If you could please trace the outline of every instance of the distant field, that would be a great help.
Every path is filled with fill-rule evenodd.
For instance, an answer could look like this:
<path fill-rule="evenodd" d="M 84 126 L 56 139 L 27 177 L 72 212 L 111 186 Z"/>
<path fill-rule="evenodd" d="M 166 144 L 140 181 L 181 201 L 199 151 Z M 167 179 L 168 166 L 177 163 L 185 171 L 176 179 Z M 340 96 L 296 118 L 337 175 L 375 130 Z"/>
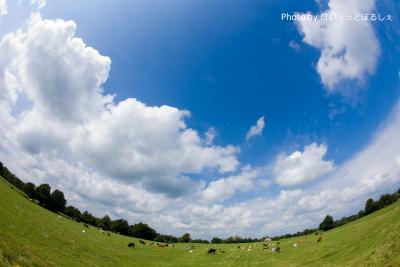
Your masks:
<path fill-rule="evenodd" d="M 176 244 L 174 248 L 161 248 L 140 244 L 137 239 L 114 234 L 110 237 L 93 227 L 87 229 L 81 224 L 50 212 L 31 202 L 0 177 L 0 266 L 184 266 L 366 266 L 400 266 L 400 202 L 395 203 L 375 213 L 356 221 L 323 234 L 322 242 L 318 244 L 314 235 L 281 240 L 280 244 L 282 251 L 279 255 L 262 251 L 262 243 L 217 245 L 197 244 Z M 210 246 L 218 249 L 216 255 L 207 255 L 206 251 Z M 304 244 L 295 249 L 293 243 L 299 243 L 300 239 L 304 240 Z M 136 247 L 132 249 L 127 248 L 128 242 L 135 242 Z M 237 248 L 251 245 L 250 251 Z M 191 250 L 190 245 L 196 246 Z M 147 245 L 151 241 L 145 241 Z M 225 250 L 223 254 L 220 249 Z"/>

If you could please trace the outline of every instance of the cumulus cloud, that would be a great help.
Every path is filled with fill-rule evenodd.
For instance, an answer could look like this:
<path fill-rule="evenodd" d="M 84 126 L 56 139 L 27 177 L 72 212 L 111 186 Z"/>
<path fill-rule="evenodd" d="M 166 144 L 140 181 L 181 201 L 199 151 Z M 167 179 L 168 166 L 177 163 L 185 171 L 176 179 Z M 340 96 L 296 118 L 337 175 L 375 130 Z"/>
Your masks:
<path fill-rule="evenodd" d="M 256 185 L 256 180 L 261 174 L 260 169 L 254 169 L 249 166 L 245 166 L 237 175 L 228 176 L 230 177 L 221 178 L 211 182 L 201 193 L 201 198 L 208 202 L 221 201 L 226 199 L 232 196 L 238 192 L 247 192 L 252 190 Z M 266 181 L 262 180 L 261 184 L 266 186 Z"/>
<path fill-rule="evenodd" d="M 43 20 L 38 12 L 29 19 L 26 29 L 6 35 L 0 43 L 2 74 L 1 79 L 4 91 L 1 98 L 11 110 L 20 96 L 26 96 L 29 103 L 15 120 L 13 137 L 20 147 L 30 154 L 44 154 L 61 157 L 68 161 L 76 161 L 100 174 L 111 177 L 125 183 L 139 183 L 148 190 L 177 196 L 200 186 L 201 182 L 193 181 L 184 174 L 198 173 L 206 169 L 214 169 L 222 173 L 234 171 L 239 164 L 236 155 L 239 151 L 235 146 L 206 146 L 197 131 L 188 127 L 185 123 L 185 118 L 191 114 L 187 111 L 167 106 L 151 107 L 135 99 L 128 99 L 115 103 L 112 96 L 103 94 L 102 84 L 107 80 L 110 68 L 111 60 L 85 44 L 82 39 L 75 37 L 76 25 L 73 21 L 55 20 Z"/>
<path fill-rule="evenodd" d="M 14 76 L 34 106 L 34 110 L 44 117 L 67 122 L 81 122 L 89 120 L 100 115 L 103 109 L 103 104 L 112 102 L 112 96 L 104 96 L 100 86 L 107 80 L 111 62 L 110 58 L 102 56 L 94 49 L 85 45 L 81 38 L 74 37 L 76 25 L 73 21 L 51 20 L 42 20 L 39 14 L 35 13 L 30 19 L 26 32 L 19 32 L 6 35 L 1 42 L 3 50 L 7 49 L 9 61 L 5 69 Z"/>
<path fill-rule="evenodd" d="M 292 186 L 301 184 L 312 181 L 332 171 L 334 167 L 332 161 L 325 161 L 323 158 L 327 151 L 327 146 L 323 144 L 321 145 L 314 143 L 305 147 L 303 152 L 299 151 L 296 151 L 288 155 L 283 154 L 278 157 L 273 168 L 273 175 L 275 176 L 275 180 L 279 185 L 286 186 Z"/>
<path fill-rule="evenodd" d="M 263 130 L 265 126 L 265 124 L 264 117 L 261 117 L 257 120 L 256 125 L 252 126 L 251 127 L 246 136 L 247 141 L 248 140 L 253 137 L 255 136 L 262 135 Z"/>
<path fill-rule="evenodd" d="M 8 14 L 7 5 L 6 0 L 0 0 L 0 15 L 4 15 Z"/>
<path fill-rule="evenodd" d="M 102 115 L 101 119 L 86 124 L 72 141 L 72 149 L 79 155 L 81 159 L 105 173 L 119 179 L 127 181 L 142 180 L 149 189 L 155 188 L 160 189 L 171 187 L 174 183 L 181 188 L 184 184 L 189 185 L 187 178 L 174 181 L 173 177 L 177 177 L 182 173 L 199 173 L 205 168 L 216 168 L 222 173 L 235 170 L 238 162 L 235 156 L 237 148 L 230 146 L 225 147 L 213 146 L 202 147 L 202 141 L 196 131 L 187 127 L 184 122 L 184 118 L 190 114 L 186 111 L 181 111 L 175 108 L 167 106 L 155 107 L 149 107 L 135 99 L 127 99 L 112 107 Z"/>
<path fill-rule="evenodd" d="M 345 16 L 350 15 L 367 14 L 372 12 L 375 8 L 375 0 L 329 0 L 328 9 L 321 14 L 318 20 L 304 20 L 298 22 L 298 28 L 304 37 L 302 41 L 322 51 L 317 64 L 317 70 L 321 78 L 322 82 L 327 88 L 331 92 L 338 90 L 338 86 L 341 82 L 346 80 L 364 82 L 365 76 L 373 73 L 375 69 L 380 52 L 380 46 L 373 28 L 371 22 L 366 20 L 359 21 L 353 20 L 348 21 L 339 18 L 330 20 L 323 17 Z M 341 91 L 342 93 L 349 94 L 349 92 Z"/>

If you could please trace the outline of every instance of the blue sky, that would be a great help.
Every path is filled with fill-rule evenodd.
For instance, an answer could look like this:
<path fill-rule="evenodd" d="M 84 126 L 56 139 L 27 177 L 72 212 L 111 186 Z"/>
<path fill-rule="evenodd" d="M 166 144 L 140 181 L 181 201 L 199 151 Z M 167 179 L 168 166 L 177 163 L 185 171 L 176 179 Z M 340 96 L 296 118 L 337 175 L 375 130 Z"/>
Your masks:
<path fill-rule="evenodd" d="M 87 43 L 112 59 L 112 66 L 109 79 L 105 85 L 106 92 L 116 94 L 118 99 L 135 97 L 150 105 L 168 105 L 192 111 L 192 118 L 188 121 L 189 125 L 201 131 L 206 131 L 208 127 L 214 127 L 220 132 L 217 141 L 222 144 L 243 144 L 243 161 L 262 163 L 282 149 L 314 140 L 327 143 L 335 148 L 327 154 L 340 163 L 367 143 L 373 131 L 394 105 L 398 96 L 398 58 L 393 58 L 398 52 L 395 45 L 398 38 L 394 32 L 385 32 L 389 26 L 379 27 L 383 53 L 378 64 L 376 75 L 369 77 L 360 94 L 346 99 L 337 94 L 327 95 L 314 68 L 320 52 L 301 43 L 301 36 L 294 25 L 280 20 L 281 12 L 319 11 L 318 5 L 312 1 L 254 1 L 250 5 L 244 1 L 152 1 L 99 1 L 94 9 L 92 1 L 82 1 L 79 8 L 68 1 L 59 1 L 55 3 L 49 2 L 42 14 L 49 18 L 73 19 L 78 24 L 77 35 L 83 38 Z M 259 116 L 266 116 L 267 125 L 264 135 L 246 145 L 245 134 Z M 347 111 L 333 119 L 328 118 L 333 107 Z M 301 51 L 297 52 L 288 45 L 293 40 L 299 43 Z M 354 139 L 345 138 L 350 131 Z M 387 33 L 393 40 L 388 42 Z"/>
<path fill-rule="evenodd" d="M 187 230 L 198 236 L 239 234 L 257 236 L 256 227 L 263 225 L 263 235 L 299 230 L 316 225 L 323 214 L 333 212 L 339 216 L 353 213 L 363 205 L 365 198 L 400 184 L 397 172 L 391 174 L 390 182 L 382 178 L 359 192 L 355 189 L 366 182 L 356 163 L 395 127 L 399 97 L 399 5 L 393 1 L 367 1 L 354 0 L 344 9 L 341 0 L 319 1 L 157 1 L 87 1 L 76 3 L 72 1 L 47 1 L 42 8 L 23 0 L 20 4 L 7 1 L 7 14 L 0 17 L 0 34 L 11 33 L 10 42 L 3 38 L 0 54 L 19 42 L 26 50 L 9 53 L 10 60 L 0 61 L 2 72 L 9 71 L 12 79 L 3 73 L 4 108 L 11 111 L 8 121 L 16 131 L 2 137 L 10 142 L 0 148 L 1 160 L 10 165 L 17 173 L 38 183 L 44 181 L 65 191 L 75 206 L 92 209 L 95 214 L 109 213 L 114 217 L 127 217 L 132 221 L 145 220 L 161 231 L 177 234 Z M 328 198 L 321 200 L 321 207 L 302 212 L 296 210 L 287 215 L 289 208 L 281 210 L 282 218 L 297 217 L 301 223 L 277 227 L 253 218 L 246 224 L 230 219 L 236 227 L 228 228 L 226 222 L 209 214 L 233 214 L 245 206 L 250 210 L 256 200 L 286 205 L 287 194 L 295 203 L 329 187 L 334 179 L 345 180 L 344 173 L 355 174 L 353 185 L 356 196 L 348 206 L 341 202 L 336 210 L 328 205 Z M 281 20 L 281 13 L 299 13 L 346 12 L 350 11 L 378 13 L 392 16 L 392 21 L 349 23 L 349 28 L 339 22 L 330 22 L 324 27 Z M 71 38 L 80 38 L 86 47 L 93 47 L 100 55 L 86 54 L 87 50 L 68 45 L 64 51 L 63 42 L 68 44 Z M 254 137 L 246 138 L 250 128 L 263 116 L 266 123 Z M 35 128 L 39 122 L 54 128 L 57 136 L 48 136 Z M 190 220 L 179 214 L 170 214 L 175 209 L 199 210 L 202 216 L 194 212 Z M 214 223 L 213 231 L 209 233 L 199 225 L 206 218 Z M 118 194 L 139 196 L 122 204 L 113 196 Z M 368 173 L 384 173 L 388 167 L 377 163 Z M 212 127 L 215 131 L 215 137 L 208 145 L 204 134 Z M 75 62 L 77 52 L 81 61 L 73 68 L 63 67 L 64 62 Z M 174 144 L 192 132 L 189 151 L 186 143 Z M 160 216 L 171 223 L 169 227 L 158 225 L 156 218 Z M 180 112 L 162 109 L 154 115 L 153 108 L 163 106 L 175 108 Z M 398 163 L 396 151 L 383 154 Z M 71 169 L 69 174 L 87 178 L 72 178 L 61 172 L 67 167 Z M 115 110 L 102 104 L 94 105 L 91 100 L 110 103 Z M 140 191 L 117 191 L 126 185 Z M 103 113 L 86 114 L 87 110 L 105 109 Z M 38 74 L 29 66 L 39 66 L 44 72 Z M 69 37 L 60 33 L 65 28 L 72 29 Z M 44 56 L 43 65 L 33 57 L 40 54 Z M 111 149 L 117 145 L 126 146 L 126 151 Z M 113 163 L 107 164 L 107 155 L 114 155 Z M 53 28 L 46 28 L 46 21 L 55 23 Z M 42 37 L 49 48 L 40 47 Z M 153 125 L 152 115 L 161 120 Z M 12 159 L 22 156 L 26 159 L 20 162 Z M 111 185 L 115 190 L 109 193 L 105 188 Z M 105 100 L 108 95 L 115 95 L 114 100 Z M 64 128 L 70 122 L 74 131 Z M 18 66 L 31 62 L 21 71 Z M 136 98 L 138 102 L 128 102 L 128 98 Z M 97 182 L 102 185 L 97 188 L 90 186 Z M 75 27 L 69 26 L 67 21 L 74 21 Z M 65 105 L 76 110 L 60 109 Z M 328 68 L 319 64 L 326 60 Z M 343 59 L 337 67 L 336 58 Z M 118 116 L 129 109 L 129 114 Z M 175 154 L 180 155 L 173 163 Z"/>

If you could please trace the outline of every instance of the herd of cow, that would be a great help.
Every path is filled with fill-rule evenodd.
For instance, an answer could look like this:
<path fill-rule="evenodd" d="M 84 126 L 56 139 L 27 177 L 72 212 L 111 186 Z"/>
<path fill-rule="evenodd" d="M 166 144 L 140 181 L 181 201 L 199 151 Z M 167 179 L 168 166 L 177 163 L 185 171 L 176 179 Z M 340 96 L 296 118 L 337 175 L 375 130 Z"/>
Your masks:
<path fill-rule="evenodd" d="M 270 251 L 273 253 L 280 253 L 281 251 L 280 242 L 273 243 L 271 238 L 265 238 L 264 242 L 262 244 L 264 252 L 265 251 Z M 152 242 L 148 245 L 162 248 L 167 247 L 175 247 L 173 246 L 175 245 L 166 243 L 166 244 Z M 239 246 L 236 248 L 250 251 L 252 249 L 251 245 L 247 245 L 249 246 Z M 216 254 L 217 250 L 216 248 L 209 248 L 208 247 L 207 254 Z M 292 247 L 296 248 L 304 243 L 304 239 L 300 239 L 298 243 L 294 243 Z M 315 233 L 317 236 L 317 243 L 320 243 L 322 241 L 322 237 L 319 233 Z M 128 248 L 130 248 L 134 249 L 135 247 L 135 243 L 132 242 L 128 243 Z M 142 245 L 146 245 L 146 242 L 142 240 L 138 240 Z M 196 247 L 192 245 L 190 248 L 192 249 L 188 252 L 193 252 L 193 249 Z M 220 253 L 225 253 L 224 249 L 219 248 Z M 86 224 L 82 224 L 85 228 L 89 228 L 90 227 Z M 111 236 L 110 233 L 106 232 L 108 236 Z M 99 230 L 104 233 L 104 231 L 100 228 Z M 85 230 L 82 231 L 85 232 Z M 307 239 L 307 237 L 304 238 Z"/>
<path fill-rule="evenodd" d="M 271 238 L 266 238 L 262 244 L 264 252 L 265 251 L 270 251 L 273 253 L 280 253 L 281 251 L 280 242 L 273 243 Z M 155 243 L 153 242 L 149 244 L 150 246 L 163 247 L 173 247 L 173 244 L 165 244 Z M 244 246 L 239 246 L 236 248 L 250 251 L 252 249 L 251 245 L 248 245 Z M 208 254 L 216 254 L 217 250 L 216 248 L 208 248 L 207 253 Z M 299 243 L 294 243 L 292 247 L 296 248 L 304 243 L 304 239 L 300 239 Z M 132 242 L 128 244 L 128 248 L 135 248 L 135 243 Z M 317 241 L 319 244 L 322 240 L 322 236 L 318 234 Z M 139 240 L 139 241 L 142 245 L 146 245 L 146 244 L 143 240 Z M 193 249 L 189 251 L 189 252 L 193 252 L 193 250 L 196 247 L 192 245 L 190 248 Z M 220 253 L 225 253 L 224 249 L 219 248 Z M 307 237 L 304 238 L 307 239 Z"/>

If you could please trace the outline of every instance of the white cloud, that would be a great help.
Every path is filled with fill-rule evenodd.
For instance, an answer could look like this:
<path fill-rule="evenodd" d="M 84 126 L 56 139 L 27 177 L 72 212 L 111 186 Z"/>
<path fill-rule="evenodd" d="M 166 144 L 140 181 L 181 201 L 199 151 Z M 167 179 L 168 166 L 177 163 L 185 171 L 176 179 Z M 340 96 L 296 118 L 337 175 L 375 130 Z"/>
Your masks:
<path fill-rule="evenodd" d="M 56 20 L 43 20 L 37 12 L 31 17 L 25 30 L 21 30 L 7 35 L 0 42 L 1 66 L 3 70 L 0 80 L 6 93 L 1 95 L 10 110 L 19 98 L 25 95 L 30 103 L 15 120 L 13 140 L 28 153 L 58 156 L 68 162 L 75 162 L 102 175 L 106 175 L 128 184 L 139 183 L 148 190 L 177 196 L 202 186 L 202 182 L 195 182 L 184 175 L 188 173 L 199 173 L 207 169 L 214 169 L 222 173 L 234 171 L 238 165 L 237 154 L 240 150 L 233 146 L 206 146 L 197 131 L 187 127 L 184 120 L 190 113 L 168 106 L 154 107 L 148 106 L 135 99 L 127 99 L 115 104 L 112 96 L 103 94 L 102 84 L 107 80 L 111 62 L 109 58 L 101 55 L 94 49 L 85 45 L 82 39 L 75 37 L 76 24 L 72 21 Z"/>
<path fill-rule="evenodd" d="M 246 136 L 247 141 L 248 140 L 253 137 L 255 136 L 262 135 L 263 130 L 265 126 L 265 124 L 264 117 L 261 117 L 257 120 L 256 125 L 252 126 L 251 127 Z"/>
<path fill-rule="evenodd" d="M 112 106 L 102 116 L 100 120 L 96 120 L 85 125 L 81 132 L 72 140 L 72 150 L 78 154 L 80 159 L 92 166 L 96 166 L 99 170 L 112 176 L 127 181 L 142 180 L 151 188 L 157 188 L 162 183 L 173 183 L 173 177 L 177 177 L 182 173 L 199 173 L 205 168 L 216 168 L 222 173 L 235 170 L 238 162 L 235 156 L 237 149 L 232 146 L 223 147 L 213 146 L 204 147 L 198 133 L 185 125 L 184 119 L 190 113 L 168 106 L 150 107 L 134 99 L 128 99 Z"/>
<path fill-rule="evenodd" d="M 308 44 L 321 50 L 321 54 L 317 66 L 317 70 L 323 83 L 329 91 L 339 90 L 338 84 L 342 81 L 348 80 L 357 81 L 363 83 L 366 75 L 372 74 L 374 72 L 380 52 L 380 46 L 370 21 L 350 21 L 338 19 L 329 20 L 320 18 L 316 21 L 312 20 L 307 20 L 299 21 L 298 27 L 304 37 L 303 41 Z M 328 10 L 319 15 L 323 16 L 369 14 L 375 9 L 375 0 L 329 0 Z M 345 94 L 351 93 L 351 92 L 340 91 Z"/>
<path fill-rule="evenodd" d="M 9 72 L 16 77 L 22 88 L 34 105 L 33 109 L 43 117 L 66 122 L 84 122 L 99 116 L 103 110 L 103 105 L 112 101 L 112 97 L 102 94 L 101 85 L 107 80 L 111 62 L 110 58 L 102 56 L 94 49 L 85 45 L 82 39 L 74 37 L 76 25 L 73 21 L 51 20 L 42 20 L 39 14 L 35 13 L 30 19 L 26 32 L 19 32 L 6 35 L 1 42 L 2 48 L 8 48 L 9 63 L 6 67 Z"/>
<path fill-rule="evenodd" d="M 240 173 L 213 181 L 201 192 L 201 198 L 208 202 L 221 201 L 226 199 L 232 196 L 238 192 L 246 192 L 254 189 L 256 180 L 261 174 L 259 169 L 253 169 L 248 166 L 242 169 Z M 260 182 L 266 187 L 266 181 Z"/>
<path fill-rule="evenodd" d="M 8 13 L 6 0 L 0 0 L 0 16 L 3 15 L 7 15 Z"/>
<path fill-rule="evenodd" d="M 303 152 L 296 151 L 289 155 L 279 155 L 273 168 L 273 175 L 275 176 L 275 180 L 279 185 L 286 186 L 292 186 L 301 184 L 312 181 L 322 176 L 327 174 L 333 170 L 333 161 L 325 161 L 323 158 L 327 151 L 327 145 L 318 145 L 314 143 L 305 147 Z"/>

